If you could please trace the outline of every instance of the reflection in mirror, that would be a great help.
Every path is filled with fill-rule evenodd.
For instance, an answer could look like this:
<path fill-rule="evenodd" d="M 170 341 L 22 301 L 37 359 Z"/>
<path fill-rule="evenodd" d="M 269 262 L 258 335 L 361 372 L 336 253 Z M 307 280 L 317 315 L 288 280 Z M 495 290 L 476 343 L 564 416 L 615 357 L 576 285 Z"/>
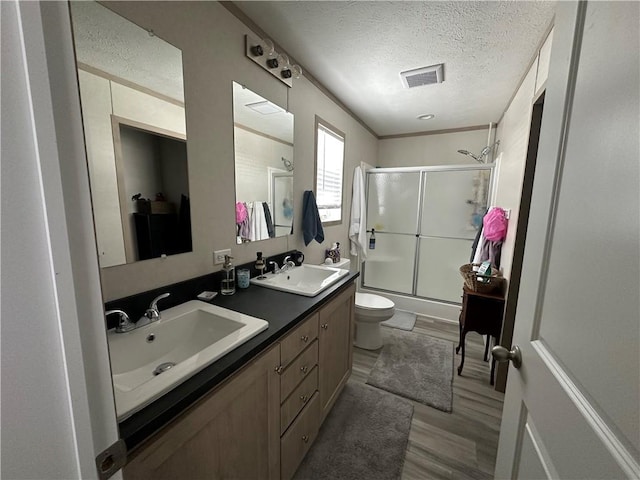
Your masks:
<path fill-rule="evenodd" d="M 261 240 L 291 234 L 293 219 L 293 173 L 294 169 L 293 144 L 293 115 L 239 84 L 233 81 L 236 208 L 236 230 L 238 243 Z"/>
<path fill-rule="evenodd" d="M 192 251 L 182 64 L 182 52 L 156 36 L 95 2 L 71 2 L 71 10 L 94 219 L 100 266 L 106 267 L 174 254 Z"/>

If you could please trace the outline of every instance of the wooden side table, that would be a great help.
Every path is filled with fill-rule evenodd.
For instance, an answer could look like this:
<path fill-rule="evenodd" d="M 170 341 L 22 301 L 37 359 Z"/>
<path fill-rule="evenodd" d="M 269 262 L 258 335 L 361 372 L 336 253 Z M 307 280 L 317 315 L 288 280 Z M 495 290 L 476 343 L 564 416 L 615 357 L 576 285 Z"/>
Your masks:
<path fill-rule="evenodd" d="M 474 331 L 480 334 L 493 337 L 497 345 L 500 336 L 502 325 L 505 300 L 503 293 L 499 292 L 489 294 L 476 292 L 469 289 L 465 286 L 463 289 L 463 295 L 462 308 L 459 319 L 459 326 L 460 332 L 459 343 L 456 349 L 456 354 L 462 349 L 461 361 L 457 371 L 460 376 L 464 365 L 465 355 L 465 337 L 468 332 Z M 490 379 L 490 384 L 494 385 L 495 360 L 492 359 Z M 489 339 L 487 339 L 484 356 L 484 360 L 487 362 Z"/>

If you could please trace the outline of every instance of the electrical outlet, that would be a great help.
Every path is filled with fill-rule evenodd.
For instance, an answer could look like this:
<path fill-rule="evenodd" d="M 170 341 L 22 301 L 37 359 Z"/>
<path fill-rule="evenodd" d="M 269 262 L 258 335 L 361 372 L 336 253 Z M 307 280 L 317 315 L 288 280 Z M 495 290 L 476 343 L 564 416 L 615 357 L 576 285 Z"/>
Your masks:
<path fill-rule="evenodd" d="M 223 264 L 225 260 L 225 255 L 231 255 L 231 249 L 226 249 L 222 250 L 214 251 L 213 256 L 213 261 L 214 265 L 221 264 Z"/>

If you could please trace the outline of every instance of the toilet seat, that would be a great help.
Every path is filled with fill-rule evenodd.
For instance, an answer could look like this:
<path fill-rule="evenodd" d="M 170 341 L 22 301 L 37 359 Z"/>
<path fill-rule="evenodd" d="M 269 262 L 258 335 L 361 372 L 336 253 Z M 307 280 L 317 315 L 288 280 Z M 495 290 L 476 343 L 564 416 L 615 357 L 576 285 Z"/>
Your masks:
<path fill-rule="evenodd" d="M 363 310 L 368 310 L 375 311 L 389 309 L 394 308 L 395 306 L 394 302 L 382 296 L 373 294 L 356 292 L 355 297 L 355 302 L 356 308 Z"/>

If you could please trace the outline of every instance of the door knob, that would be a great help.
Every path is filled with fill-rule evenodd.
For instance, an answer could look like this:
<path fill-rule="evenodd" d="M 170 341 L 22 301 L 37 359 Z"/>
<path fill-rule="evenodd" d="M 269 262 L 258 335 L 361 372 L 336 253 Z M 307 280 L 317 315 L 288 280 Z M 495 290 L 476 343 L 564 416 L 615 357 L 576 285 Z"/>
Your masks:
<path fill-rule="evenodd" d="M 494 359 L 499 362 L 505 362 L 512 361 L 513 365 L 516 369 L 520 368 L 522 364 L 522 355 L 519 346 L 513 345 L 511 352 L 502 346 L 497 346 L 493 347 L 491 352 Z"/>

